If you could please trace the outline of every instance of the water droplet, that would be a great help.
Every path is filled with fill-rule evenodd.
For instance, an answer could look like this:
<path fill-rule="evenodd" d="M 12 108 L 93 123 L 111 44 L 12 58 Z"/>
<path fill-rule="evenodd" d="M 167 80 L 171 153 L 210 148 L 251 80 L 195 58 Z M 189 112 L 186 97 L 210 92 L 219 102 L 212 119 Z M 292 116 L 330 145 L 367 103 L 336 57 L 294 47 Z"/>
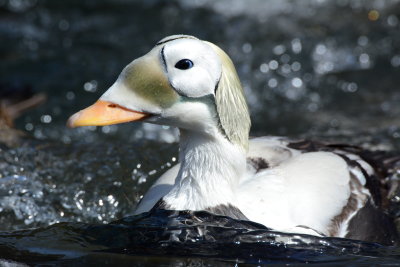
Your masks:
<path fill-rule="evenodd" d="M 268 80 L 268 86 L 271 88 L 275 88 L 278 84 L 278 83 L 277 79 L 273 78 L 272 78 Z"/>
<path fill-rule="evenodd" d="M 102 132 L 106 134 L 110 134 L 114 133 L 118 130 L 118 126 L 116 125 L 105 125 L 107 126 L 102 126 L 101 129 Z"/>
<path fill-rule="evenodd" d="M 296 38 L 291 41 L 291 45 L 292 51 L 296 54 L 300 53 L 302 50 L 302 44 L 300 40 L 301 39 Z"/>
<path fill-rule="evenodd" d="M 66 94 L 66 98 L 67 100 L 71 100 L 75 99 L 75 93 L 71 91 L 68 91 Z"/>
<path fill-rule="evenodd" d="M 122 182 L 116 181 L 115 182 L 114 180 L 113 185 L 118 187 L 122 186 Z"/>
<path fill-rule="evenodd" d="M 28 123 L 25 125 L 25 129 L 28 131 L 32 131 L 34 128 L 33 124 L 32 123 Z"/>
<path fill-rule="evenodd" d="M 47 115 L 42 115 L 41 117 L 41 121 L 42 123 L 46 123 L 46 124 L 51 122 L 52 121 L 52 117 L 50 115 L 46 114 Z"/>
<path fill-rule="evenodd" d="M 325 45 L 323 44 L 319 44 L 316 46 L 316 50 L 315 50 L 317 54 L 322 55 L 326 53 L 327 51 L 327 49 Z"/>
<path fill-rule="evenodd" d="M 368 43 L 369 42 L 368 37 L 364 36 L 360 36 L 357 41 L 357 43 L 361 46 L 366 46 Z"/>
<path fill-rule="evenodd" d="M 249 43 L 245 43 L 244 45 L 243 43 L 242 49 L 244 53 L 250 53 L 252 50 L 252 45 Z"/>
<path fill-rule="evenodd" d="M 396 15 L 390 15 L 389 17 L 388 15 L 387 21 L 388 25 L 393 27 L 398 25 L 399 20 Z"/>
<path fill-rule="evenodd" d="M 391 62 L 392 66 L 395 67 L 399 67 L 400 65 L 400 55 L 396 55 L 392 57 Z"/>
<path fill-rule="evenodd" d="M 260 68 L 259 68 L 262 73 L 266 73 L 269 72 L 269 68 L 267 64 L 266 63 L 262 63 L 260 66 Z"/>
<path fill-rule="evenodd" d="M 285 53 L 286 49 L 287 48 L 283 45 L 278 45 L 273 48 L 273 53 L 276 55 L 281 55 L 281 54 Z"/>
<path fill-rule="evenodd" d="M 279 67 L 279 63 L 275 60 L 271 60 L 268 64 L 268 65 L 271 70 L 275 70 Z"/>
<path fill-rule="evenodd" d="M 357 91 L 358 87 L 356 83 L 352 82 L 348 84 L 347 87 L 347 91 L 353 93 Z"/>
<path fill-rule="evenodd" d="M 107 201 L 111 203 L 111 204 L 114 203 L 115 199 L 113 195 L 108 195 L 107 197 Z"/>
<path fill-rule="evenodd" d="M 101 127 L 101 131 L 106 134 L 110 133 L 110 126 L 106 125 L 106 126 Z"/>
<path fill-rule="evenodd" d="M 296 72 L 300 70 L 301 68 L 301 63 L 300 63 L 296 61 L 292 63 L 291 66 L 292 71 Z"/>
<path fill-rule="evenodd" d="M 82 210 L 82 206 L 79 201 L 76 201 L 75 203 L 76 207 L 80 210 Z"/>
<path fill-rule="evenodd" d="M 88 173 L 87 172 L 84 176 L 84 180 L 85 182 L 89 182 L 93 179 L 93 175 Z"/>
<path fill-rule="evenodd" d="M 362 67 L 369 67 L 370 65 L 370 58 L 368 54 L 364 53 L 359 56 L 359 60 L 360 62 Z"/>
<path fill-rule="evenodd" d="M 86 82 L 84 85 L 84 90 L 88 92 L 92 92 L 92 93 L 97 91 L 97 81 L 95 80 L 91 80 L 93 81 Z"/>
<path fill-rule="evenodd" d="M 139 184 L 145 183 L 147 181 L 147 177 L 143 176 L 139 178 L 138 183 Z"/>
<path fill-rule="evenodd" d="M 298 88 L 302 86 L 303 84 L 303 82 L 300 78 L 296 77 L 292 79 L 291 83 L 294 87 Z"/>
<path fill-rule="evenodd" d="M 289 74 L 291 71 L 291 66 L 288 64 L 284 64 L 281 68 L 282 73 L 285 74 Z"/>

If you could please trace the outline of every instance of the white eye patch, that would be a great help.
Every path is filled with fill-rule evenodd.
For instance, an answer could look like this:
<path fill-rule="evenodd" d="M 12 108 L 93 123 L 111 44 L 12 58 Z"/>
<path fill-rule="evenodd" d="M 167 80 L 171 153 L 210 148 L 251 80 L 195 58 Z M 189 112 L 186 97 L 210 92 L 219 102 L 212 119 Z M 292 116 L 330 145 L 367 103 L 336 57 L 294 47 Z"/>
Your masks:
<path fill-rule="evenodd" d="M 214 94 L 215 88 L 221 75 L 221 61 L 211 46 L 199 40 L 189 39 L 178 39 L 173 41 L 167 42 L 161 50 L 161 59 L 165 65 L 166 70 L 169 81 L 172 86 L 179 94 L 191 97 L 200 97 L 205 95 Z"/>

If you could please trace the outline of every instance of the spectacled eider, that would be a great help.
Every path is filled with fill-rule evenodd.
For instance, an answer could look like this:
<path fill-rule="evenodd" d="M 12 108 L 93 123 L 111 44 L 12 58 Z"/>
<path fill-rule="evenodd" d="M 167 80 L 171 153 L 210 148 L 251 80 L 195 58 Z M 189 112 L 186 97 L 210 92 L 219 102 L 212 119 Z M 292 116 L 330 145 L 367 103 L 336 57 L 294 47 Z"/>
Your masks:
<path fill-rule="evenodd" d="M 117 80 L 101 97 L 95 104 L 73 115 L 67 124 L 71 127 L 94 125 L 104 125 L 141 120 L 147 122 L 178 127 L 180 131 L 180 147 L 179 164 L 169 170 L 157 180 L 138 205 L 135 214 L 148 211 L 155 207 L 174 210 L 207 210 L 216 214 L 254 221 L 278 231 L 335 237 L 343 237 L 389 244 L 395 243 L 398 238 L 394 223 L 384 212 L 388 205 L 388 178 L 399 171 L 400 157 L 387 157 L 350 146 L 297 141 L 275 137 L 265 137 L 249 139 L 250 117 L 243 91 L 234 66 L 227 54 L 214 44 L 190 36 L 174 35 L 163 39 L 147 54 L 135 60 L 124 68 Z"/>

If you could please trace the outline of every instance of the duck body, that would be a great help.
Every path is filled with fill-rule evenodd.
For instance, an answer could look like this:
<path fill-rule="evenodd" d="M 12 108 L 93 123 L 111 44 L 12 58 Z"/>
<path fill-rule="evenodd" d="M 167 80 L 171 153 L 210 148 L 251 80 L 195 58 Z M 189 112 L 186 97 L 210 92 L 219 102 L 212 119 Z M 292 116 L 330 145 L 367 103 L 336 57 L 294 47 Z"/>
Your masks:
<path fill-rule="evenodd" d="M 397 232 L 391 218 L 382 211 L 388 203 L 386 197 L 387 193 L 383 182 L 388 173 L 382 173 L 372 166 L 367 160 L 383 162 L 383 159 L 373 158 L 374 153 L 357 147 L 340 144 L 326 144 L 302 140 L 291 140 L 286 138 L 269 136 L 250 139 L 249 146 L 249 151 L 246 157 L 246 173 L 238 183 L 237 188 L 229 189 L 232 196 L 230 202 L 201 205 L 207 202 L 199 198 L 193 198 L 200 202 L 194 206 L 176 206 L 165 197 L 176 187 L 180 164 L 173 167 L 158 179 L 145 195 L 136 209 L 135 214 L 139 214 L 150 210 L 155 207 L 167 209 L 190 210 L 207 210 L 216 214 L 229 216 L 236 219 L 256 221 L 277 231 L 335 237 L 345 237 L 389 244 L 397 242 Z M 400 158 L 396 157 L 386 157 L 393 161 L 385 167 L 389 170 Z M 211 194 L 225 195 L 225 187 L 217 186 L 220 191 Z M 189 201 L 179 199 L 178 204 L 187 205 Z M 371 153 L 369 157 L 364 156 L 363 152 Z M 211 196 L 205 195 L 206 200 Z"/>
<path fill-rule="evenodd" d="M 141 120 L 152 123 L 178 127 L 180 131 L 180 148 L 179 163 L 159 178 L 142 199 L 134 213 L 138 214 L 157 208 L 177 210 L 204 210 L 238 219 L 255 221 L 275 230 L 289 232 L 322 236 L 347 237 L 390 244 L 397 240 L 397 234 L 393 222 L 380 210 L 386 197 L 380 190 L 371 189 L 372 180 L 378 187 L 389 173 L 380 174 L 362 154 L 360 149 L 348 146 L 296 141 L 278 137 L 264 137 L 249 139 L 250 119 L 248 109 L 236 71 L 229 57 L 217 46 L 191 36 L 175 35 L 163 39 L 147 54 L 128 65 L 111 88 L 105 92 L 97 103 L 71 117 L 68 124 L 73 127 L 91 125 L 102 125 Z M 390 160 L 392 172 L 398 159 Z"/>

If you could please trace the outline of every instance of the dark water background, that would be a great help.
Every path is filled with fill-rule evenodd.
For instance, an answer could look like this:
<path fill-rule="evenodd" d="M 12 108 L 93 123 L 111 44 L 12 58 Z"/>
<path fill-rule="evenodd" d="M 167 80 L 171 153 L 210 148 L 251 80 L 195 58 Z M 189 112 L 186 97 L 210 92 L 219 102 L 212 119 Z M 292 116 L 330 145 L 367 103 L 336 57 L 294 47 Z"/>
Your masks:
<path fill-rule="evenodd" d="M 187 242 L 156 242 L 170 233 L 162 231 L 163 221 L 170 215 L 154 214 L 148 219 L 132 219 L 127 231 L 133 235 L 143 230 L 142 225 L 147 225 L 154 238 L 119 240 L 119 244 L 102 242 L 99 251 L 112 250 L 108 253 L 94 252 L 99 244 L 88 229 L 94 228 L 105 236 L 110 235 L 112 226 L 105 224 L 131 214 L 137 202 L 154 180 L 177 160 L 177 130 L 148 124 L 135 124 L 67 129 L 64 123 L 70 115 L 95 101 L 114 81 L 123 67 L 135 58 L 144 54 L 159 40 L 168 35 L 180 33 L 193 35 L 218 44 L 232 57 L 242 81 L 252 115 L 252 135 L 283 135 L 340 141 L 364 146 L 373 149 L 400 150 L 400 0 L 343 0 L 335 1 L 321 0 L 293 1 L 289 0 L 217 1 L 208 0 L 184 1 L 74 0 L 70 1 L 0 0 L 0 90 L 6 91 L 26 86 L 47 94 L 47 103 L 17 119 L 15 127 L 28 133 L 17 146 L 0 145 L 0 231 L 0 257 L 37 263 L 61 259 L 50 255 L 67 255 L 83 265 L 84 259 L 132 263 L 178 265 L 187 263 L 222 264 L 224 258 L 230 265 L 237 257 L 239 262 L 284 263 L 298 262 L 345 263 L 371 261 L 390 264 L 399 261 L 399 249 L 364 243 L 340 240 L 290 237 L 298 242 L 294 248 L 253 233 L 246 234 L 254 239 L 240 242 L 235 249 L 221 250 L 227 243 L 196 241 L 191 251 Z M 203 220 L 200 227 L 214 229 L 209 220 Z M 184 214 L 173 215 L 176 221 L 188 221 Z M 227 229 L 240 236 L 244 228 L 239 225 L 239 230 Z M 33 227 L 42 227 L 37 230 L 9 232 Z M 400 208 L 393 208 L 392 214 L 398 218 Z M 395 207 L 400 198 L 396 195 L 392 200 Z M 196 224 L 186 231 L 199 231 Z M 46 227 L 57 222 L 69 222 Z M 31 256 L 39 254 L 37 261 Z M 221 253 L 211 253 L 213 248 Z"/>

